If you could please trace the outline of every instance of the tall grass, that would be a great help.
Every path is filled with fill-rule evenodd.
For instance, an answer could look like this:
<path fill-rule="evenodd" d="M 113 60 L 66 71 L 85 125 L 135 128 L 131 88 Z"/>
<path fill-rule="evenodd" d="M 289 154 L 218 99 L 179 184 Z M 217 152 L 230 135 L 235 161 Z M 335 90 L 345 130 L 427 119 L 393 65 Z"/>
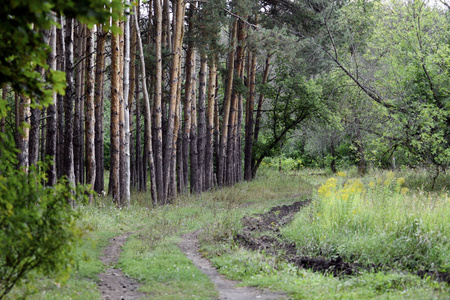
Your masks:
<path fill-rule="evenodd" d="M 295 219 L 283 232 L 286 237 L 295 242 L 303 255 L 318 255 L 330 258 L 340 257 L 346 260 L 364 263 L 416 270 L 450 271 L 450 247 L 448 241 L 450 237 L 450 203 L 446 193 L 438 195 L 418 191 L 412 192 L 405 187 L 406 181 L 404 177 L 396 177 L 393 172 L 375 175 L 363 182 L 359 179 L 347 179 L 343 172 L 331 178 L 319 187 L 313 203 L 301 213 Z"/>

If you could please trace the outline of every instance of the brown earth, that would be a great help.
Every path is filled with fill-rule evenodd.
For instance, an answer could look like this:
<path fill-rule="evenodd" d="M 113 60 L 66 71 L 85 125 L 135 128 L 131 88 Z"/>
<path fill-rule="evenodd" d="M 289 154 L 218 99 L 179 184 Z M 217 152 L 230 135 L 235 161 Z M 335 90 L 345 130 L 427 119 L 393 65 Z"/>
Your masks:
<path fill-rule="evenodd" d="M 122 251 L 122 246 L 125 244 L 126 240 L 132 233 L 127 233 L 111 239 L 109 245 L 103 250 L 103 254 L 99 259 L 106 265 L 110 267 L 100 274 L 99 275 L 99 281 L 98 285 L 102 295 L 102 299 L 114 300 L 119 299 L 124 299 L 128 300 L 144 298 L 147 294 L 137 291 L 140 284 L 124 275 L 121 270 L 113 267 L 117 264 L 119 256 Z"/>
<path fill-rule="evenodd" d="M 196 231 L 183 235 L 183 236 L 179 246 L 183 253 L 193 262 L 196 267 L 210 278 L 219 294 L 219 299 L 231 299 L 235 300 L 258 299 L 263 299 L 267 300 L 276 299 L 286 299 L 285 295 L 265 290 L 261 290 L 250 287 L 236 287 L 237 282 L 226 279 L 224 276 L 220 275 L 207 259 L 203 258 L 199 252 L 198 235 L 200 231 Z"/>
<path fill-rule="evenodd" d="M 340 257 L 330 260 L 319 257 L 311 257 L 299 256 L 297 253 L 296 245 L 285 241 L 279 233 L 281 227 L 284 226 L 291 221 L 296 213 L 311 202 L 311 200 L 296 202 L 290 205 L 284 205 L 275 207 L 263 214 L 258 214 L 251 216 L 247 216 L 242 219 L 244 226 L 243 231 L 235 236 L 235 241 L 245 248 L 256 251 L 264 250 L 266 254 L 280 255 L 288 261 L 301 268 L 308 269 L 338 276 L 358 275 L 363 271 L 377 271 L 390 270 L 387 266 L 365 265 L 359 263 L 345 262 Z M 428 276 L 434 278 L 439 281 L 450 283 L 450 273 L 438 272 L 424 270 L 414 273 L 422 277 Z"/>

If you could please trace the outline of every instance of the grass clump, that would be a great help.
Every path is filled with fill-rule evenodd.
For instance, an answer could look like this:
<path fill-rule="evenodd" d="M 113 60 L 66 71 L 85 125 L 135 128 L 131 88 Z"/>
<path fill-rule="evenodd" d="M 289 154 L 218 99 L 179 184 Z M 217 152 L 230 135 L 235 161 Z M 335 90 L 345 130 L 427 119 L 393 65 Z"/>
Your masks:
<path fill-rule="evenodd" d="M 329 258 L 340 257 L 348 261 L 354 261 L 369 265 L 378 265 L 411 270 L 450 271 L 450 248 L 448 242 L 450 235 L 450 226 L 447 221 L 450 216 L 450 203 L 447 196 L 432 196 L 426 193 L 413 193 L 405 187 L 406 181 L 403 177 L 396 177 L 393 172 L 375 175 L 364 181 L 357 179 L 347 179 L 343 173 L 331 178 L 318 188 L 317 194 L 312 204 L 297 215 L 293 222 L 283 230 L 283 235 L 296 244 L 302 255 L 323 256 Z"/>

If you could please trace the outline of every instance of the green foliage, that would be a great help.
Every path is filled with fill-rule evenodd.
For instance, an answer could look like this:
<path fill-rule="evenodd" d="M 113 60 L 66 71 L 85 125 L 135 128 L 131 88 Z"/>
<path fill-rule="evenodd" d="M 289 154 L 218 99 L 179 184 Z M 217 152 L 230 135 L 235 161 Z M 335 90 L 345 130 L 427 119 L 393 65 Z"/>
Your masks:
<path fill-rule="evenodd" d="M 35 270 L 44 274 L 49 274 L 53 272 L 57 272 L 66 277 L 74 261 L 71 252 L 81 233 L 76 225 L 78 214 L 69 204 L 86 197 L 82 186 L 75 190 L 69 186 L 67 182 L 62 181 L 52 188 L 45 187 L 45 172 L 40 171 L 36 168 L 30 168 L 29 172 L 7 168 L 0 176 L 0 251 L 1 255 L 0 260 L 0 298 L 4 297 L 15 284 L 19 283 L 21 279 L 25 278 L 30 271 Z"/>
<path fill-rule="evenodd" d="M 278 152 L 288 137 L 288 133 L 299 127 L 299 124 L 317 114 L 321 107 L 320 101 L 322 89 L 313 79 L 308 79 L 303 76 L 286 61 L 279 59 L 277 62 L 276 75 L 273 82 L 260 86 L 261 92 L 265 94 L 268 109 L 267 114 L 263 124 L 264 131 L 258 142 L 254 147 L 254 157 L 258 160 L 262 160 L 265 156 L 272 155 Z"/>
<path fill-rule="evenodd" d="M 46 61 L 51 50 L 44 40 L 44 30 L 49 30 L 52 25 L 56 25 L 55 18 L 59 13 L 69 18 L 76 18 L 90 26 L 96 23 L 102 23 L 109 24 L 109 17 L 119 18 L 123 8 L 121 1 L 92 0 L 72 1 L 50 0 L 43 1 L 25 0 L 8 0 L 0 7 L 0 86 L 6 83 L 11 85 L 15 91 L 30 96 L 35 106 L 37 102 L 44 106 L 51 103 L 53 91 L 64 94 L 65 80 L 62 72 L 50 71 Z M 49 72 L 47 78 L 43 79 L 38 67 Z M 112 29 L 117 31 L 117 27 Z"/>
<path fill-rule="evenodd" d="M 347 180 L 346 173 L 338 173 L 337 177 L 333 177 L 319 187 L 316 199 L 310 206 L 300 213 L 294 221 L 282 233 L 291 240 L 295 241 L 303 255 L 319 255 L 331 258 L 340 257 L 348 261 L 357 261 L 364 264 L 373 264 L 416 271 L 421 270 L 448 271 L 450 267 L 449 255 L 450 251 L 447 241 L 450 231 L 447 220 L 450 213 L 450 207 L 446 194 L 432 197 L 422 192 L 413 193 L 405 187 L 405 180 L 402 176 L 396 178 L 394 173 L 378 174 L 364 182 L 358 179 Z"/>

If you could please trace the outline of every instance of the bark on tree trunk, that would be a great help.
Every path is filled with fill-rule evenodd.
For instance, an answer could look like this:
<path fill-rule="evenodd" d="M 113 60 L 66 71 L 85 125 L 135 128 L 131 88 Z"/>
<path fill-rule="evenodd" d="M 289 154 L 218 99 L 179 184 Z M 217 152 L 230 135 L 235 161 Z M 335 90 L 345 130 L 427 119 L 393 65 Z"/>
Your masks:
<path fill-rule="evenodd" d="M 198 177 L 197 182 L 198 188 L 198 192 L 205 190 L 206 182 L 205 172 L 206 168 L 205 158 L 206 140 L 206 130 L 207 132 L 206 123 L 206 90 L 207 70 L 208 58 L 206 54 L 202 54 L 201 59 L 200 71 L 199 76 L 199 87 L 198 110 L 198 140 L 197 144 L 198 160 Z"/>
<path fill-rule="evenodd" d="M 104 190 L 104 129 L 103 125 L 104 115 L 104 100 L 103 96 L 104 84 L 105 52 L 105 45 L 107 34 L 101 26 L 97 33 L 97 49 L 95 83 L 95 96 L 94 100 L 95 104 L 95 151 L 96 173 L 94 189 L 100 195 Z"/>
<path fill-rule="evenodd" d="M 82 115 L 83 113 L 82 106 L 84 90 L 83 87 L 84 74 L 85 72 L 83 54 L 84 56 L 84 42 L 85 38 L 84 27 L 80 22 L 76 22 L 75 38 L 74 45 L 76 66 L 75 75 L 75 88 L 76 92 L 75 101 L 75 110 L 73 134 L 74 164 L 75 179 L 77 183 L 82 183 L 83 157 L 83 142 L 82 144 L 83 136 Z"/>
<path fill-rule="evenodd" d="M 57 136 L 57 117 L 56 104 L 57 98 L 56 93 L 53 93 L 53 103 L 47 107 L 47 113 L 48 117 L 47 130 L 46 147 L 45 152 L 46 156 L 50 158 L 50 165 L 48 166 L 47 175 L 48 179 L 47 183 L 50 187 L 56 184 L 57 177 L 56 170 L 56 158 Z M 49 59 L 49 66 L 51 70 L 57 70 L 57 62 L 56 58 L 57 52 L 57 47 L 56 26 L 54 25 L 50 28 L 49 44 L 52 50 Z"/>
<path fill-rule="evenodd" d="M 264 95 L 265 94 L 261 93 L 258 100 L 256 117 L 255 120 L 255 127 L 254 132 L 253 145 L 256 145 L 258 141 L 260 128 L 260 124 L 262 115 L 262 107 L 264 99 Z M 267 81 L 268 76 L 270 67 L 270 60 L 273 53 L 269 53 L 271 54 L 268 54 L 266 59 L 264 73 L 263 72 L 262 84 L 264 85 Z M 256 161 L 255 159 L 252 155 L 252 163 L 251 161 L 252 167 L 251 166 L 252 172 L 252 177 L 253 179 L 256 174 L 256 168 L 257 170 Z"/>
<path fill-rule="evenodd" d="M 126 8 L 126 20 L 124 25 L 125 27 L 124 33 L 125 37 L 124 62 L 124 78 L 124 98 L 123 102 L 124 120 L 124 125 L 123 158 L 123 168 L 122 172 L 123 178 L 123 183 L 122 204 L 126 206 L 130 206 L 130 181 L 131 177 L 130 170 L 130 126 L 129 101 L 130 79 L 130 29 L 129 12 L 129 8 Z M 125 3 L 129 5 L 129 0 L 126 0 Z"/>
<path fill-rule="evenodd" d="M 86 183 L 93 187 L 95 183 L 96 172 L 95 153 L 95 111 L 94 113 L 95 107 L 94 100 L 95 94 L 94 90 L 95 82 L 95 70 L 94 43 L 95 27 L 87 31 L 87 40 L 86 47 L 88 56 L 86 66 L 86 95 L 85 99 L 86 103 L 85 105 L 86 109 L 85 125 L 86 169 Z M 90 203 L 93 199 L 91 193 L 90 195 Z"/>
<path fill-rule="evenodd" d="M 66 78 L 67 85 L 65 93 L 66 93 L 64 101 L 65 122 L 64 147 L 64 173 L 71 184 L 75 184 L 73 140 L 73 105 L 74 101 L 73 98 L 75 93 L 73 87 L 74 82 L 73 73 L 73 19 L 67 19 L 65 30 L 65 54 L 66 60 L 65 62 Z"/>
<path fill-rule="evenodd" d="M 210 61 L 209 73 L 208 90 L 207 124 L 206 136 L 205 159 L 205 179 L 204 186 L 203 190 L 208 190 L 212 188 L 214 183 L 213 179 L 214 173 L 213 159 L 214 149 L 214 115 L 216 91 L 216 87 L 217 65 L 213 57 Z"/>
<path fill-rule="evenodd" d="M 57 145 L 56 164 L 57 178 L 61 178 L 64 174 L 64 149 L 65 145 L 64 136 L 65 131 L 64 116 L 64 99 L 65 97 L 61 95 L 57 95 Z M 60 20 L 60 29 L 57 29 L 57 58 L 58 70 L 65 71 L 65 44 L 64 39 L 65 35 L 64 28 L 64 19 L 62 15 L 59 20 Z"/>
<path fill-rule="evenodd" d="M 30 114 L 31 116 L 30 106 L 31 102 L 29 96 L 20 95 L 18 103 L 18 119 L 19 125 L 17 129 L 18 130 L 16 138 L 16 144 L 19 151 L 18 156 L 18 165 L 22 170 L 28 171 L 29 163 L 29 138 Z"/>
<path fill-rule="evenodd" d="M 248 181 L 252 180 L 252 164 L 253 138 L 254 116 L 253 112 L 254 110 L 255 90 L 256 66 L 256 54 L 250 52 L 249 55 L 251 55 L 251 62 L 249 68 L 250 73 L 249 76 L 249 93 L 248 98 L 246 104 L 246 109 L 245 132 L 245 147 L 244 154 L 245 152 L 244 171 L 244 180 Z"/>
<path fill-rule="evenodd" d="M 119 89 L 121 89 L 120 82 L 120 58 L 119 56 L 120 38 L 118 34 L 113 34 L 111 42 L 112 53 L 111 72 L 111 147 L 110 180 L 111 192 L 114 203 L 118 205 L 120 204 L 120 184 L 119 180 L 120 162 L 120 141 L 119 130 L 120 98 Z M 118 21 L 114 21 L 114 25 L 119 26 Z"/>
<path fill-rule="evenodd" d="M 230 50 L 228 55 L 227 70 L 227 77 L 224 102 L 222 131 L 220 143 L 219 163 L 218 176 L 218 183 L 221 187 L 225 184 L 225 180 L 226 172 L 225 174 L 226 164 L 227 160 L 226 159 L 229 128 L 228 124 L 229 124 L 231 102 L 232 96 L 233 79 L 234 69 L 234 61 L 236 45 L 237 29 L 237 19 L 232 24 L 230 35 Z"/>
<path fill-rule="evenodd" d="M 167 140 L 165 146 L 164 169 L 165 191 L 166 199 L 163 200 L 163 204 L 167 204 L 167 199 L 169 195 L 170 180 L 171 170 L 173 170 L 171 163 L 172 163 L 174 154 L 174 143 L 177 141 L 174 138 L 176 109 L 177 109 L 179 100 L 178 95 L 178 86 L 180 78 L 179 78 L 181 63 L 181 51 L 183 24 L 184 20 L 185 2 L 182 0 L 177 0 L 177 10 L 175 18 L 176 22 L 174 37 L 173 55 L 169 97 L 170 95 L 169 110 L 167 128 Z"/>
<path fill-rule="evenodd" d="M 193 120 L 192 107 L 192 103 L 196 101 L 196 51 L 194 44 L 191 39 L 188 44 L 188 48 L 186 56 L 186 61 L 185 65 L 186 69 L 185 97 L 184 106 L 184 124 L 183 147 L 183 176 L 184 182 L 183 184 L 185 188 L 188 186 L 189 170 L 189 158 L 191 139 L 191 133 Z M 189 13 L 189 31 L 190 35 L 193 29 L 192 17 L 196 6 L 191 3 Z M 191 169 L 192 167 L 192 161 L 191 163 Z"/>
<path fill-rule="evenodd" d="M 161 4 L 161 0 L 154 0 L 154 8 L 156 28 L 155 41 L 155 91 L 154 106 L 155 118 L 154 122 L 155 124 L 154 128 L 155 132 L 155 147 L 156 185 L 160 204 L 165 198 L 164 178 L 163 159 L 163 131 L 162 133 L 163 126 L 162 122 L 163 118 L 162 113 L 162 55 L 161 49 L 162 45 L 163 31 L 162 26 L 163 14 Z"/>
<path fill-rule="evenodd" d="M 146 83 L 145 72 L 145 62 L 143 52 L 142 42 L 140 34 L 139 25 L 137 18 L 135 18 L 135 23 L 137 34 L 139 54 L 140 54 L 142 83 L 144 96 L 145 106 L 145 110 L 147 121 L 146 131 L 147 133 L 147 137 L 145 141 L 147 148 L 148 153 L 143 154 L 148 157 L 150 169 L 151 189 L 151 194 L 154 205 L 158 203 L 158 199 L 156 186 L 155 179 L 155 169 L 152 146 L 151 125 L 151 113 L 150 102 Z M 137 15 L 137 10 L 135 6 L 134 9 L 135 15 Z"/>

